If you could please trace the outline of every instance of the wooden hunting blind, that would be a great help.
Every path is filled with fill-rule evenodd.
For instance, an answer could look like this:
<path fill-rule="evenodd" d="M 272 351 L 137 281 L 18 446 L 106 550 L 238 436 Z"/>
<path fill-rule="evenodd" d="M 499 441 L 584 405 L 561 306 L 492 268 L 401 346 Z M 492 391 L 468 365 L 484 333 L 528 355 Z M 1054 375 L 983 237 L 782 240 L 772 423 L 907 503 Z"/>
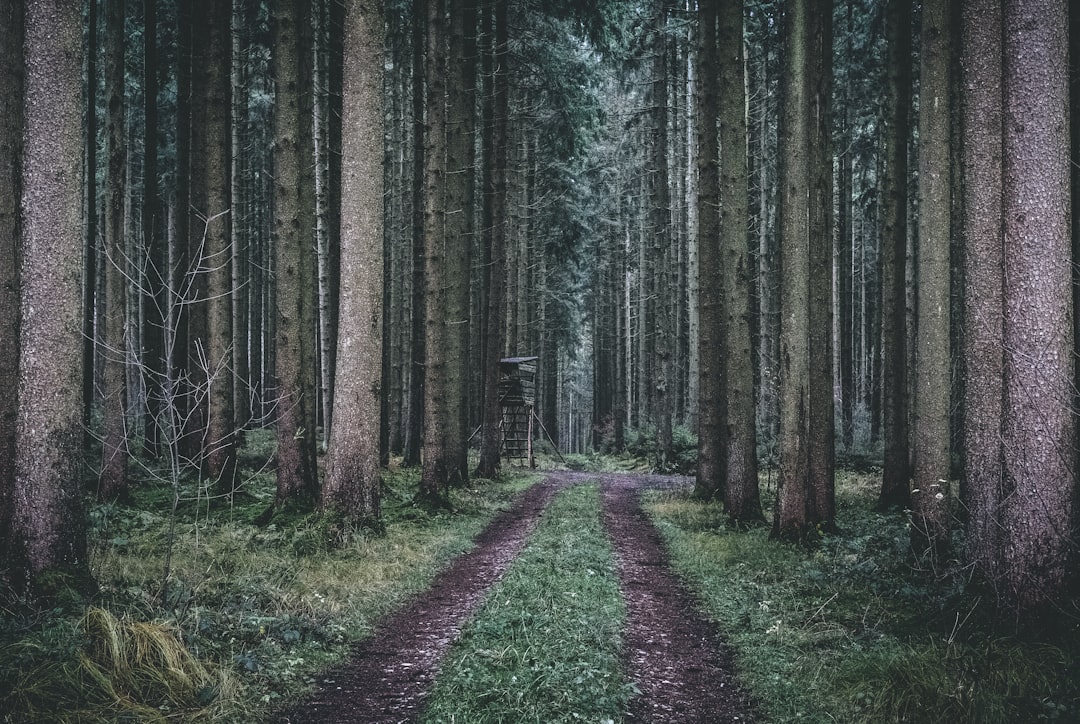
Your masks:
<path fill-rule="evenodd" d="M 533 409 L 535 402 L 535 378 L 537 367 L 537 356 L 504 358 L 499 361 L 499 399 L 502 412 L 502 425 L 503 429 L 502 442 L 503 452 L 506 458 L 521 461 L 527 461 L 530 467 L 534 466 L 532 443 L 532 431 Z"/>

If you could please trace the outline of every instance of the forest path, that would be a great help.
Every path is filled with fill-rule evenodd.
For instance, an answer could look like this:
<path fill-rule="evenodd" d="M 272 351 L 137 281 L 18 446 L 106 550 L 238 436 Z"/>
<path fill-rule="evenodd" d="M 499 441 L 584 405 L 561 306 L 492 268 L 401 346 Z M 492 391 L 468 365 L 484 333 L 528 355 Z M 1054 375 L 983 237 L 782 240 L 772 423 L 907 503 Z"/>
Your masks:
<path fill-rule="evenodd" d="M 476 547 L 454 560 L 433 582 L 430 588 L 383 622 L 371 637 L 360 642 L 347 662 L 319 677 L 321 683 L 311 698 L 292 709 L 279 720 L 283 724 L 315 722 L 407 722 L 419 719 L 444 655 L 474 613 L 523 548 L 544 510 L 558 491 L 579 483 L 596 482 L 601 486 L 603 524 L 614 548 L 619 586 L 627 606 L 623 645 L 627 673 L 641 691 L 626 714 L 626 722 L 746 722 L 754 720 L 749 697 L 735 681 L 731 657 L 713 628 L 696 610 L 693 596 L 671 570 L 661 536 L 640 506 L 639 496 L 641 489 L 681 485 L 677 478 L 629 474 L 603 474 L 554 471 L 524 493 L 477 537 Z"/>

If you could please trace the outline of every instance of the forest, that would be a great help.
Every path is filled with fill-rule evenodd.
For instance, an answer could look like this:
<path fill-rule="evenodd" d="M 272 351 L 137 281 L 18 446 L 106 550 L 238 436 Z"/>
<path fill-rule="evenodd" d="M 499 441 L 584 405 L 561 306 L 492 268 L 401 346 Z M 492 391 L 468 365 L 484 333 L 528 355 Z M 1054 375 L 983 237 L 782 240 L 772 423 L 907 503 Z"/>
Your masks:
<path fill-rule="evenodd" d="M 730 714 L 761 721 L 1024 721 L 1080 719 L 1080 508 L 1077 504 L 1080 258 L 1080 64 L 1080 10 L 1057 0 L 0 0 L 0 636 L 0 721 L 669 721 L 718 721 Z M 395 718 L 300 708 L 350 654 L 451 571 L 483 578 L 423 691 Z M 718 638 L 735 699 L 712 703 L 685 678 L 685 699 L 666 708 L 633 655 L 638 627 L 699 618 Z M 649 613 L 629 592 L 634 539 L 623 515 L 662 537 L 663 588 L 696 612 Z M 467 563 L 504 519 L 514 554 L 490 570 Z"/>

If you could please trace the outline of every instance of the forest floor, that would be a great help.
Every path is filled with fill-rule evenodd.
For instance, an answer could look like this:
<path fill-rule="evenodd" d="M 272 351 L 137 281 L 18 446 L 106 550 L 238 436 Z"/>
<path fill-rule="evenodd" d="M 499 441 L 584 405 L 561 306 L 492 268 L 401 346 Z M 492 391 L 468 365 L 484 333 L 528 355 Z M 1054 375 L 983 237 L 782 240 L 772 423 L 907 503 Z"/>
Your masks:
<path fill-rule="evenodd" d="M 558 492 L 582 483 L 599 485 L 602 523 L 613 549 L 619 588 L 626 608 L 622 634 L 623 665 L 636 693 L 624 715 L 626 721 L 657 722 L 746 722 L 755 719 L 753 704 L 734 676 L 732 657 L 713 626 L 698 611 L 694 597 L 672 570 L 661 535 L 642 509 L 639 497 L 643 490 L 683 485 L 677 479 L 661 476 L 556 471 L 520 495 L 513 505 L 489 524 L 470 551 L 461 555 L 433 581 L 431 587 L 384 620 L 371 636 L 360 643 L 346 663 L 323 673 L 311 698 L 282 715 L 280 722 L 398 722 L 418 720 L 447 652 L 494 585 L 518 557 L 547 506 Z"/>

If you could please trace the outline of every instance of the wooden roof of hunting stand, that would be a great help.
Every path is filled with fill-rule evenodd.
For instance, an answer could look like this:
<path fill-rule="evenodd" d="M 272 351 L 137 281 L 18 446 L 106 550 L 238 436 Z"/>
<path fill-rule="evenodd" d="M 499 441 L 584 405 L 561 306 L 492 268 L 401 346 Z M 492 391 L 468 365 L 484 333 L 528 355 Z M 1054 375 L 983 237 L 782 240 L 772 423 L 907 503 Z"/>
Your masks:
<path fill-rule="evenodd" d="M 532 407 L 535 403 L 535 377 L 537 366 L 537 356 L 529 357 L 513 357 L 501 359 L 499 363 L 500 376 L 499 381 L 499 395 L 500 405 L 504 407 Z"/>

